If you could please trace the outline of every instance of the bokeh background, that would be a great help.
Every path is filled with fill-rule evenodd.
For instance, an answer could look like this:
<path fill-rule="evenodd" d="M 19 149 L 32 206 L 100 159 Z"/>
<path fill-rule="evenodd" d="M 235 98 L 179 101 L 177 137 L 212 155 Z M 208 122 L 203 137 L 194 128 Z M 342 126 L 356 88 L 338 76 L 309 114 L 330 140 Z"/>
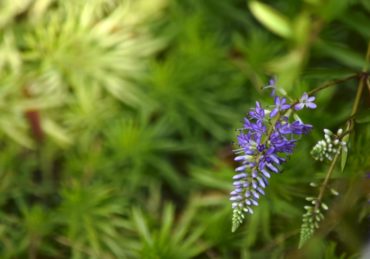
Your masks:
<path fill-rule="evenodd" d="M 278 87 L 294 98 L 330 80 L 343 78 L 364 69 L 367 45 L 370 38 L 370 0 L 289 0 L 283 1 L 201 0 L 0 0 L 0 258 L 142 258 L 165 259 L 198 258 L 359 258 L 369 238 L 369 184 L 370 161 L 369 92 L 365 89 L 360 106 L 361 116 L 351 137 L 346 170 L 336 169 L 331 183 L 341 195 L 325 198 L 330 210 L 314 238 L 298 251 L 298 244 L 305 197 L 317 195 L 317 189 L 310 187 L 309 182 L 321 182 L 329 165 L 315 162 L 310 155 L 311 148 L 320 139 L 324 128 L 337 130 L 350 115 L 358 81 L 353 80 L 322 91 L 317 97 L 318 109 L 301 112 L 302 120 L 315 126 L 313 132 L 301 140 L 282 174 L 273 176 L 265 196 L 256 210 L 235 233 L 231 233 L 231 205 L 229 199 L 234 168 L 232 142 L 244 116 L 257 99 L 271 104 L 269 93 L 261 89 L 275 75 Z"/>

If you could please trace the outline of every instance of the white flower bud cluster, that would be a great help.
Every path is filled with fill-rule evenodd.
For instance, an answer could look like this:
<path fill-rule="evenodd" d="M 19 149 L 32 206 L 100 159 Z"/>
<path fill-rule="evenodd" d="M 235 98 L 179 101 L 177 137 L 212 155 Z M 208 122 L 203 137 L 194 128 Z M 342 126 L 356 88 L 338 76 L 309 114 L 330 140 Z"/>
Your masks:
<path fill-rule="evenodd" d="M 317 142 L 317 143 L 313 148 L 311 152 L 311 154 L 315 160 L 323 161 L 325 159 L 332 160 L 334 155 L 340 153 L 341 149 L 342 149 L 347 152 L 347 144 L 346 142 L 341 140 L 343 132 L 343 130 L 339 129 L 335 135 L 332 131 L 331 131 L 327 129 L 324 129 L 324 139 Z"/>

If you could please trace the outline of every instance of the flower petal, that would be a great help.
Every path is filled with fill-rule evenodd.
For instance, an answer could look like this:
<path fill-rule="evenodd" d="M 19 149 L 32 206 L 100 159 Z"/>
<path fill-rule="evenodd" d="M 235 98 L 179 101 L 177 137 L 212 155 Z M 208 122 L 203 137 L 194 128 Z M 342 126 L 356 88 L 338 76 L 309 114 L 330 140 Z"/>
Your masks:
<path fill-rule="evenodd" d="M 290 108 L 291 106 L 288 104 L 284 104 L 281 106 L 281 110 L 286 110 Z"/>
<path fill-rule="evenodd" d="M 304 104 L 303 103 L 299 103 L 295 105 L 294 108 L 296 110 L 300 110 L 304 108 Z"/>
<path fill-rule="evenodd" d="M 270 118 L 271 118 L 275 117 L 278 112 L 278 110 L 276 107 L 275 110 L 274 108 L 270 114 Z"/>
<path fill-rule="evenodd" d="M 312 96 L 307 99 L 308 102 L 311 102 L 315 101 L 316 97 L 314 96 Z"/>
<path fill-rule="evenodd" d="M 318 106 L 314 103 L 306 103 L 306 106 L 311 109 L 314 109 Z"/>

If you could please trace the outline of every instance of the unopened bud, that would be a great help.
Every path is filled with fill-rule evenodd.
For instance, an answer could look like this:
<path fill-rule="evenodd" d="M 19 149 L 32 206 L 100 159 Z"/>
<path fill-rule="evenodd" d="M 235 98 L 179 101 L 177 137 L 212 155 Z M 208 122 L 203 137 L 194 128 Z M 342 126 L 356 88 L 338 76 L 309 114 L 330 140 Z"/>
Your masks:
<path fill-rule="evenodd" d="M 324 129 L 324 131 L 325 135 L 329 135 L 329 136 L 333 134 L 329 129 Z"/>
<path fill-rule="evenodd" d="M 322 203 L 321 206 L 324 210 L 328 210 L 328 206 L 324 203 Z"/>

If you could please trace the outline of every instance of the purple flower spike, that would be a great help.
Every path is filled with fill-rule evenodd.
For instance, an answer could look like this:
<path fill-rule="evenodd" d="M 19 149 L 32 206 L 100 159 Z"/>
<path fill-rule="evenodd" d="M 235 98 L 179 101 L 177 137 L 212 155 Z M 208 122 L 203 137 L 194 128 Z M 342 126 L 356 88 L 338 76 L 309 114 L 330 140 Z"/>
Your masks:
<path fill-rule="evenodd" d="M 287 161 L 287 157 L 292 154 L 297 141 L 298 137 L 309 132 L 312 128 L 310 124 L 305 124 L 299 120 L 292 121 L 292 118 L 284 114 L 284 111 L 292 108 L 287 102 L 286 98 L 275 96 L 274 101 L 274 106 L 269 116 L 266 116 L 266 113 L 260 102 L 256 102 L 256 106 L 252 109 L 244 120 L 244 125 L 237 137 L 239 148 L 234 151 L 236 155 L 235 160 L 239 165 L 233 178 L 233 182 L 234 190 L 230 193 L 231 197 L 233 212 L 233 232 L 242 223 L 245 213 L 253 213 L 252 207 L 258 205 L 258 201 L 265 193 L 264 189 L 268 186 L 268 178 L 272 177 L 272 173 L 280 173 L 282 164 Z M 299 103 L 294 106 L 294 110 L 299 110 L 305 107 L 312 109 L 316 108 L 315 97 L 309 97 L 307 93 L 304 93 Z M 280 112 L 280 116 L 275 116 Z"/>
<path fill-rule="evenodd" d="M 270 114 L 270 118 L 271 118 L 275 117 L 278 112 L 286 110 L 290 108 L 290 105 L 286 103 L 286 98 L 281 98 L 278 96 L 276 96 L 274 101 L 275 105 L 275 107 Z"/>
<path fill-rule="evenodd" d="M 300 110 L 304 108 L 305 107 L 312 109 L 314 109 L 318 106 L 314 103 L 316 97 L 312 96 L 309 97 L 307 93 L 304 93 L 302 97 L 300 98 L 299 103 L 297 103 L 294 107 L 295 110 Z"/>

